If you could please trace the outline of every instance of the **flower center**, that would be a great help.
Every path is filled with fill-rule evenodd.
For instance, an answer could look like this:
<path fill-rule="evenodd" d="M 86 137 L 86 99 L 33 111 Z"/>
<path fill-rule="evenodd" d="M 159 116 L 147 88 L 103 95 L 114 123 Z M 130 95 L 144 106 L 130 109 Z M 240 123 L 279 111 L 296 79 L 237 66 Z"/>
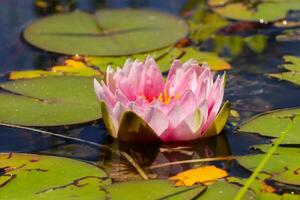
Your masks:
<path fill-rule="evenodd" d="M 157 99 L 159 101 L 165 104 L 166 105 L 168 105 L 171 101 L 173 99 L 178 99 L 180 98 L 180 94 L 178 93 L 174 96 L 170 96 L 166 89 L 164 89 L 162 93 L 160 93 Z"/>

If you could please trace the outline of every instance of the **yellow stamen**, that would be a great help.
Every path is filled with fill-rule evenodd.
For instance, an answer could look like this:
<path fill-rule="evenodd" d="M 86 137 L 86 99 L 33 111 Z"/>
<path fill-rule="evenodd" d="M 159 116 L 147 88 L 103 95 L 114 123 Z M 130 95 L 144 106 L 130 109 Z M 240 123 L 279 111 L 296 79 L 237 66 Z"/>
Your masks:
<path fill-rule="evenodd" d="M 174 96 L 170 96 L 166 89 L 164 89 L 162 93 L 160 93 L 157 99 L 159 101 L 166 105 L 168 105 L 171 101 L 173 99 L 178 99 L 180 98 L 180 94 L 178 93 Z"/>

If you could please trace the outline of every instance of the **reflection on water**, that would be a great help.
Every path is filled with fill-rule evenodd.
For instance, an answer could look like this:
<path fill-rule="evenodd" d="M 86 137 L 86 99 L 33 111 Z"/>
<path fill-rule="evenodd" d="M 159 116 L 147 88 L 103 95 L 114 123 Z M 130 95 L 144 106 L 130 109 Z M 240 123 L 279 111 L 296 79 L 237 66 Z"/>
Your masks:
<path fill-rule="evenodd" d="M 275 40 L 278 29 L 270 29 L 270 27 L 254 27 L 258 30 L 248 35 L 240 31 L 240 25 L 236 24 L 229 29 L 221 31 L 219 35 L 211 35 L 211 31 L 215 29 L 211 20 L 217 18 L 205 9 L 195 17 L 203 23 L 197 34 L 198 41 L 194 41 L 200 49 L 214 51 L 227 58 L 234 68 L 228 72 L 228 81 L 224 97 L 231 102 L 234 109 L 238 111 L 242 120 L 247 119 L 255 114 L 276 108 L 300 106 L 300 97 L 299 88 L 291 84 L 267 78 L 265 73 L 281 71 L 277 66 L 282 63 L 282 55 L 289 54 L 300 56 L 300 40 L 291 42 L 279 42 Z M 128 152 L 144 167 L 169 162 L 192 159 L 246 154 L 250 145 L 265 142 L 258 137 L 251 135 L 240 135 L 235 133 L 232 126 L 226 127 L 224 134 L 218 137 L 189 144 L 171 145 L 154 145 L 141 148 L 137 146 L 120 144 L 107 137 L 102 121 L 96 124 L 88 124 L 79 126 L 52 128 L 51 131 L 108 145 L 116 149 Z M 37 11 L 32 0 L 0 0 L 0 67 L 1 81 L 7 81 L 6 74 L 13 70 L 36 69 L 46 69 L 61 59 L 60 55 L 48 53 L 34 48 L 24 42 L 20 36 L 24 27 L 33 20 L 55 11 L 50 9 L 43 12 Z M 71 157 L 89 161 L 95 161 L 99 164 L 110 161 L 105 164 L 116 171 L 115 177 L 119 176 L 118 171 L 127 169 L 128 179 L 132 171 L 117 156 L 93 146 L 77 143 L 72 141 L 23 130 L 0 127 L 0 152 L 8 151 L 42 153 Z M 184 0 L 167 0 L 163 1 L 149 0 L 109 0 L 105 1 L 95 0 L 77 0 L 73 8 L 92 11 L 98 8 L 116 8 L 127 7 L 156 9 L 176 14 L 182 12 L 186 15 L 191 15 L 188 11 L 188 6 L 183 9 Z M 193 166 L 201 165 L 202 163 L 174 165 L 149 170 L 156 173 L 161 177 L 166 177 Z M 231 169 L 231 173 L 239 173 L 240 169 L 235 166 L 234 162 L 226 161 L 218 164 Z M 225 23 L 223 19 L 218 18 L 221 23 Z M 61 1 L 66 6 L 68 1 Z M 254 26 L 253 23 L 247 26 Z"/>

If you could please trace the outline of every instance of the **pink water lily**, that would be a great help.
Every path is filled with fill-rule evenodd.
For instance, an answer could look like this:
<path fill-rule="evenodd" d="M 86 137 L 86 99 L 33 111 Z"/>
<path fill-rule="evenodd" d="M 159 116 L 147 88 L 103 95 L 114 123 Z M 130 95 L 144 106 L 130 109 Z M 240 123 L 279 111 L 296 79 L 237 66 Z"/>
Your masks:
<path fill-rule="evenodd" d="M 212 136 L 220 133 L 224 126 L 229 115 L 229 103 L 225 103 L 221 109 L 223 101 L 225 76 L 218 76 L 214 81 L 214 76 L 207 64 L 199 65 L 196 61 L 191 59 L 183 64 L 178 60 L 174 60 L 171 66 L 166 82 L 157 64 L 153 58 L 147 57 L 144 63 L 137 60 L 133 62 L 127 60 L 122 68 L 113 69 L 108 67 L 106 75 L 106 81 L 99 82 L 95 79 L 94 84 L 96 95 L 101 104 L 103 119 L 106 126 L 109 132 L 113 137 L 126 141 L 146 141 L 158 139 L 164 142 L 183 141 L 193 140 L 198 138 Z"/>

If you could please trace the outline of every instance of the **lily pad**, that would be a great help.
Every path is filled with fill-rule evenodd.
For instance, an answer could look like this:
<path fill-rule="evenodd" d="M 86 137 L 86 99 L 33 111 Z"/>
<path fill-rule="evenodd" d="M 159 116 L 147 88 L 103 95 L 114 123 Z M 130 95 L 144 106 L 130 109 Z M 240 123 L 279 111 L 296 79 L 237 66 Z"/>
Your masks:
<path fill-rule="evenodd" d="M 31 126 L 53 126 L 75 124 L 82 123 L 98 119 L 101 117 L 101 109 L 99 103 L 97 102 L 93 87 L 93 78 L 77 77 L 43 77 L 26 80 L 21 80 L 13 81 L 1 84 L 1 88 L 12 93 L 0 93 L 0 122 L 4 123 Z"/>
<path fill-rule="evenodd" d="M 127 200 L 142 200 L 140 199 L 154 200 L 161 199 L 176 200 L 187 199 L 185 200 L 193 199 L 202 192 L 205 188 L 204 186 L 190 187 L 176 187 L 172 182 L 165 180 L 150 180 L 146 181 L 132 181 L 124 183 L 117 183 L 103 188 L 107 191 L 107 198 L 113 200 L 120 200 L 118 199 Z"/>
<path fill-rule="evenodd" d="M 114 68 L 122 67 L 127 59 L 138 60 L 144 61 L 148 55 L 152 56 L 157 62 L 161 70 L 165 73 L 170 68 L 171 64 L 174 59 L 179 59 L 184 62 L 191 58 L 196 59 L 200 63 L 207 62 L 213 70 L 226 70 L 231 69 L 231 65 L 216 54 L 212 52 L 201 52 L 194 48 L 175 48 L 169 47 L 158 50 L 146 53 L 135 54 L 130 56 L 120 56 L 116 57 L 112 56 L 108 56 L 94 57 L 96 56 L 76 57 L 70 58 L 65 60 L 63 65 L 59 64 L 52 67 L 48 70 L 36 70 L 16 71 L 12 71 L 9 75 L 9 79 L 13 80 L 22 79 L 29 79 L 38 77 L 59 76 L 78 76 L 91 77 L 96 76 L 101 77 L 107 69 L 108 65 Z"/>
<path fill-rule="evenodd" d="M 208 200 L 233 199 L 236 195 L 240 188 L 238 185 L 229 183 L 225 181 L 219 181 L 211 185 L 209 185 L 205 192 L 203 194 L 196 198 L 196 200 Z M 240 199 L 243 200 L 251 200 L 256 199 L 253 193 L 249 191 Z"/>
<path fill-rule="evenodd" d="M 212 38 L 216 36 L 218 31 L 222 28 L 230 24 L 228 20 L 225 19 L 219 15 L 215 13 L 209 12 L 206 6 L 201 4 L 201 2 L 200 2 L 196 10 L 191 18 L 188 22 L 190 28 L 190 32 L 189 37 L 193 42 L 199 43 L 210 38 Z"/>
<path fill-rule="evenodd" d="M 270 175 L 263 173 L 259 173 L 258 175 L 251 185 L 251 191 L 255 192 L 256 199 L 263 200 L 294 200 L 299 199 L 300 196 L 297 194 L 292 194 L 286 192 L 288 191 L 284 191 L 287 193 L 279 194 L 281 195 L 275 193 L 276 189 L 270 185 L 265 181 L 269 180 L 270 176 Z M 229 177 L 225 179 L 227 180 L 226 181 L 230 183 L 234 183 L 240 185 L 244 185 L 247 180 L 248 179 L 244 179 L 235 177 Z"/>
<path fill-rule="evenodd" d="M 300 30 L 299 28 L 297 29 L 289 29 L 285 30 L 280 34 L 276 36 L 276 41 L 281 42 L 296 42 L 300 40 Z M 300 26 L 300 20 L 297 25 Z"/>
<path fill-rule="evenodd" d="M 0 156 L 0 167 L 2 171 L 0 178 L 0 195 L 2 200 L 21 199 L 30 199 L 34 200 L 41 199 L 62 199 L 66 200 L 70 199 L 105 199 L 105 191 L 98 189 L 111 183 L 111 181 L 103 170 L 95 166 L 82 162 L 65 158 L 51 156 L 15 153 L 2 153 Z"/>
<path fill-rule="evenodd" d="M 285 18 L 287 14 L 290 10 L 300 10 L 300 2 L 297 0 L 289 0 L 285 1 L 277 0 L 267 0 L 260 2 L 257 6 L 253 7 L 240 2 L 234 3 L 227 3 L 223 6 L 218 6 L 214 7 L 212 6 L 213 11 L 220 15 L 230 19 L 248 21 L 257 21 L 265 23 L 266 22 L 270 22 Z"/>
<path fill-rule="evenodd" d="M 271 175 L 271 179 L 282 183 L 296 185 L 300 185 L 300 173 L 298 173 L 300 166 L 298 159 L 300 155 L 300 148 L 282 147 L 278 147 L 276 151 L 272 156 L 262 171 L 263 172 Z M 258 154 L 256 155 L 244 156 L 237 159 L 238 163 L 249 170 L 253 171 L 263 158 L 266 155 L 262 154 Z M 257 145 L 254 147 L 266 152 L 271 146 L 261 145 Z"/>
<path fill-rule="evenodd" d="M 186 36 L 188 32 L 188 28 L 186 24 L 183 20 L 179 19 L 174 16 L 154 11 L 129 9 L 116 9 L 114 10 L 99 10 L 93 15 L 83 12 L 76 12 L 64 14 L 58 14 L 47 17 L 34 22 L 25 29 L 24 34 L 24 38 L 31 44 L 39 48 L 56 53 L 106 56 L 129 55 L 159 49 L 174 44 L 180 39 Z"/>
<path fill-rule="evenodd" d="M 86 57 L 86 62 L 90 65 L 99 67 L 102 71 L 106 70 L 108 65 L 114 68 L 118 67 L 122 67 L 125 62 L 125 60 L 129 58 L 133 60 L 136 59 L 143 60 L 149 55 L 153 57 L 159 65 L 160 69 L 164 72 L 168 71 L 170 67 L 173 60 L 176 59 L 180 59 L 182 63 L 192 58 L 196 60 L 200 63 L 207 62 L 212 70 L 226 70 L 231 69 L 231 65 L 226 61 L 220 57 L 216 53 L 210 52 L 203 52 L 191 47 L 186 48 L 169 48 L 156 51 L 142 54 L 138 54 L 130 56 L 118 57 Z"/>
<path fill-rule="evenodd" d="M 285 62 L 287 63 L 283 65 L 284 70 L 285 69 L 289 71 L 286 72 L 269 74 L 269 76 L 283 80 L 288 81 L 297 85 L 300 85 L 300 57 L 290 56 L 283 56 Z"/>
<path fill-rule="evenodd" d="M 294 123 L 293 126 L 290 130 L 288 134 L 282 144 L 300 144 L 300 137 L 299 133 L 300 125 L 300 108 L 291 108 L 289 109 L 285 109 L 277 110 L 258 115 L 254 117 L 248 121 L 240 125 L 238 130 L 241 132 L 257 133 L 263 136 L 272 137 L 279 137 L 282 132 L 288 125 L 293 119 Z"/>
<path fill-rule="evenodd" d="M 267 45 L 267 37 L 263 35 L 258 35 L 245 37 L 239 36 L 233 36 L 217 35 L 217 36 L 213 38 L 214 47 L 214 51 L 219 53 L 220 54 L 226 52 L 230 53 L 232 56 L 236 56 L 240 55 L 245 48 L 248 48 L 255 53 L 259 54 L 263 52 Z"/>

